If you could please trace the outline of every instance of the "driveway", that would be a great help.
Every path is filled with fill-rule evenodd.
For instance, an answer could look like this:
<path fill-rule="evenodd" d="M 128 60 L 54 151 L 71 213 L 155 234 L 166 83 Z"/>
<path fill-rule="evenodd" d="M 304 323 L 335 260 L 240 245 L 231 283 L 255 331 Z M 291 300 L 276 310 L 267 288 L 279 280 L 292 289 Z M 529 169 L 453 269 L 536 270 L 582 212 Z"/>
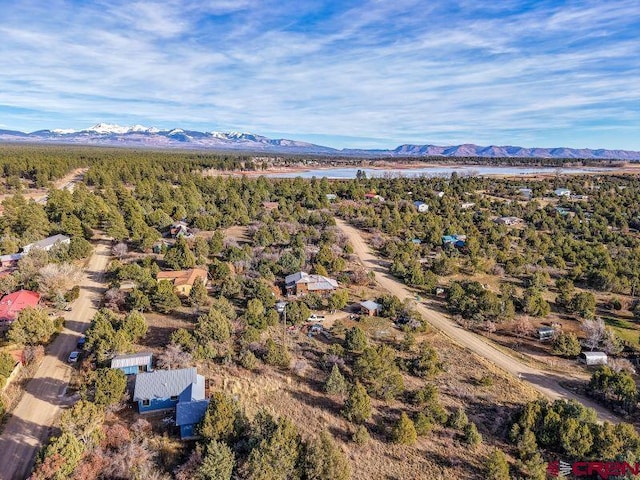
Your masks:
<path fill-rule="evenodd" d="M 528 383 L 538 391 L 550 399 L 574 399 L 580 401 L 583 405 L 595 409 L 600 420 L 618 423 L 620 419 L 602 406 L 561 386 L 560 381 L 567 379 L 561 375 L 527 365 L 518 359 L 498 349 L 487 339 L 462 328 L 445 315 L 436 310 L 429 308 L 424 303 L 416 302 L 416 308 L 429 323 L 456 343 L 477 355 L 490 361 L 503 370 Z M 406 285 L 391 275 L 386 268 L 382 259 L 373 254 L 364 240 L 359 230 L 340 219 L 336 218 L 337 225 L 348 238 L 356 254 L 360 259 L 364 267 L 375 272 L 376 281 L 381 287 L 402 300 L 409 298 L 414 299 L 415 295 Z"/>
<path fill-rule="evenodd" d="M 72 371 L 66 361 L 70 352 L 74 350 L 78 339 L 88 326 L 101 300 L 105 289 L 104 274 L 110 255 L 110 246 L 107 240 L 99 240 L 81 281 L 79 298 L 74 302 L 72 311 L 65 312 L 66 324 L 65 328 L 47 348 L 46 355 L 34 377 L 26 386 L 26 390 L 19 403 L 9 417 L 0 437 L 0 480 L 20 480 L 28 476 L 32 467 L 36 453 L 49 436 L 50 429 L 62 407 L 69 404 L 69 400 L 65 398 L 65 393 Z"/>

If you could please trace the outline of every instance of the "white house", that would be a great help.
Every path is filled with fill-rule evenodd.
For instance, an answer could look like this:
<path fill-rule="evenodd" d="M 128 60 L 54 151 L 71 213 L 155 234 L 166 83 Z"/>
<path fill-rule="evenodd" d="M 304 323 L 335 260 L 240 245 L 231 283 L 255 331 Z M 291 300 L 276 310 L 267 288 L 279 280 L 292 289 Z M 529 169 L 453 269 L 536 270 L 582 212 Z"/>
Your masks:
<path fill-rule="evenodd" d="M 35 248 L 47 251 L 51 250 L 55 245 L 62 244 L 69 244 L 71 239 L 67 236 L 60 234 L 58 234 L 30 244 L 23 246 L 23 253 L 27 254 L 30 250 Z"/>
<path fill-rule="evenodd" d="M 554 192 L 555 195 L 559 197 L 569 197 L 571 194 L 571 190 L 570 190 L 566 188 L 557 188 Z"/>
<path fill-rule="evenodd" d="M 424 203 L 426 202 L 418 201 L 414 201 L 413 203 L 416 208 L 418 212 L 423 213 L 427 212 L 429 208 L 428 204 Z"/>

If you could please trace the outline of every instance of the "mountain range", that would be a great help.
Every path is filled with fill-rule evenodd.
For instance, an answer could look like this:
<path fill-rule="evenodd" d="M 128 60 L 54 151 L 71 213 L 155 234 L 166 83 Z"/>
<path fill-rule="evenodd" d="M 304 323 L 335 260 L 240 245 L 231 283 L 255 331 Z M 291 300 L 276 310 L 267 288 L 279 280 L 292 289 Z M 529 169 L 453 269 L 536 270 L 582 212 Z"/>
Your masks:
<path fill-rule="evenodd" d="M 515 146 L 480 146 L 472 144 L 449 146 L 403 144 L 394 149 L 338 149 L 295 140 L 283 139 L 271 139 L 257 134 L 234 132 L 204 132 L 180 129 L 161 129 L 139 125 L 125 127 L 112 124 L 100 123 L 92 127 L 80 130 L 63 129 L 41 130 L 28 133 L 12 130 L 0 130 L 0 142 L 46 143 L 159 148 L 178 148 L 182 149 L 257 152 L 288 154 L 311 154 L 318 155 L 380 157 L 423 157 L 434 156 L 457 157 L 485 157 L 489 158 L 506 157 L 529 158 L 609 159 L 629 161 L 640 161 L 640 152 L 624 150 L 557 148 L 527 148 Z"/>

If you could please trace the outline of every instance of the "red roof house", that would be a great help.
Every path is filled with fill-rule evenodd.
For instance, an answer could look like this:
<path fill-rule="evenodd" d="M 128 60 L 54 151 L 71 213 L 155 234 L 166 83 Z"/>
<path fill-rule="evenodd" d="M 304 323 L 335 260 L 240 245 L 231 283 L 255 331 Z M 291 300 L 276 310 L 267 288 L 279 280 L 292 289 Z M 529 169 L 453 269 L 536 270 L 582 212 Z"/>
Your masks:
<path fill-rule="evenodd" d="M 25 290 L 19 290 L 3 297 L 0 301 L 0 322 L 12 322 L 16 319 L 19 312 L 25 308 L 37 306 L 40 300 L 40 295 L 36 292 Z"/>

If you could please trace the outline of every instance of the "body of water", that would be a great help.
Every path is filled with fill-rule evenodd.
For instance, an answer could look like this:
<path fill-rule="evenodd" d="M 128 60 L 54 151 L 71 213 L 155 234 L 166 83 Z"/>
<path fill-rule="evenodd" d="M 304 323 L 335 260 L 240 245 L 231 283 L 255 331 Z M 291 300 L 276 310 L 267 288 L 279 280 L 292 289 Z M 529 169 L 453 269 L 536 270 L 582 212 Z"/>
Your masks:
<path fill-rule="evenodd" d="M 437 177 L 435 176 L 448 177 L 454 172 L 461 176 L 480 176 L 507 175 L 511 176 L 539 174 L 575 174 L 605 171 L 605 169 L 578 167 L 573 168 L 541 167 L 497 166 L 465 165 L 444 165 L 440 166 L 397 169 L 391 168 L 383 169 L 348 167 L 324 168 L 312 169 L 300 172 L 282 173 L 263 173 L 265 177 L 288 178 L 310 178 L 315 177 L 320 178 L 325 177 L 331 179 L 354 179 L 358 170 L 363 170 L 368 177 L 380 177 L 389 176 L 396 177 L 403 176 L 407 177 L 424 176 Z"/>

